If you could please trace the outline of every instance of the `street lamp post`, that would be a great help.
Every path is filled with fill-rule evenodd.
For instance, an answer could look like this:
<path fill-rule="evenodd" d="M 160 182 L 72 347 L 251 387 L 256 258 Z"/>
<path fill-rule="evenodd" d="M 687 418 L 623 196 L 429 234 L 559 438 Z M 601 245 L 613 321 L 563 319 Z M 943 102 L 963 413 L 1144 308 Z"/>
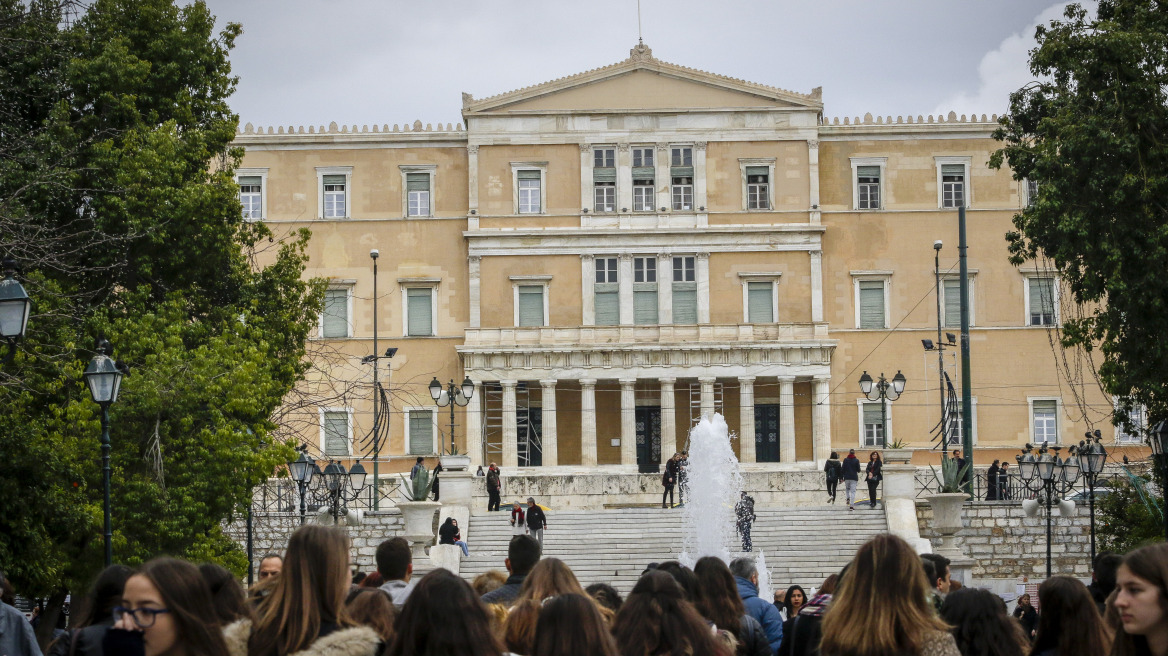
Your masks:
<path fill-rule="evenodd" d="M 1152 449 L 1153 457 L 1160 471 L 1160 481 L 1161 491 L 1164 498 L 1164 504 L 1162 504 L 1162 512 L 1165 540 L 1168 541 L 1168 419 L 1158 423 L 1152 430 L 1149 436 L 1150 445 Z"/>
<path fill-rule="evenodd" d="M 109 432 L 109 406 L 116 401 L 119 393 L 121 380 L 126 371 L 125 365 L 111 359 L 112 347 L 108 340 L 100 339 L 97 345 L 97 352 L 91 360 L 83 375 L 93 399 L 101 407 L 101 445 L 103 476 L 104 510 L 104 532 L 105 566 L 112 565 L 112 534 L 110 482 L 110 456 L 111 448 Z"/>
<path fill-rule="evenodd" d="M 1068 515 L 1074 511 L 1074 501 L 1057 499 L 1072 490 L 1081 472 L 1079 460 L 1075 455 L 1075 446 L 1070 447 L 1070 455 L 1064 460 L 1058 457 L 1059 447 L 1048 447 L 1044 442 L 1036 458 L 1031 452 L 1031 445 L 1027 444 L 1021 455 L 1016 456 L 1021 479 L 1032 494 L 1042 493 L 1045 499 L 1046 517 L 1046 578 L 1050 578 L 1052 571 L 1052 505 L 1057 502 L 1061 514 Z M 1027 515 L 1033 517 L 1038 513 L 1039 500 L 1030 499 L 1023 501 L 1023 507 Z"/>
<path fill-rule="evenodd" d="M 450 452 L 452 456 L 455 450 L 454 415 L 455 406 L 463 407 L 468 404 L 474 392 L 474 385 L 467 375 L 460 387 L 452 379 L 445 389 L 435 376 L 428 387 L 432 398 L 439 407 L 450 407 Z"/>
<path fill-rule="evenodd" d="M 5 275 L 0 281 L 0 337 L 6 344 L 8 349 L 3 361 L 8 363 L 15 357 L 16 347 L 16 342 L 24 335 L 30 311 L 31 300 L 21 283 L 14 277 L 18 268 L 16 262 L 11 258 L 6 258 L 3 262 L 2 267 Z"/>
<path fill-rule="evenodd" d="M 296 482 L 299 493 L 300 525 L 305 524 L 306 508 L 306 491 L 313 478 L 316 468 L 315 461 L 307 452 L 307 445 L 302 445 L 296 449 L 299 453 L 297 458 L 288 464 L 292 480 Z"/>
<path fill-rule="evenodd" d="M 885 401 L 896 401 L 903 392 L 908 379 L 899 370 L 890 382 L 881 372 L 878 380 L 874 380 L 865 370 L 859 380 L 861 390 L 870 401 L 881 401 L 881 415 L 882 423 L 880 445 L 883 448 L 887 446 L 888 423 L 887 418 L 887 407 Z"/>
<path fill-rule="evenodd" d="M 1092 568 L 1094 566 L 1096 551 L 1095 518 L 1095 489 L 1098 478 L 1102 473 L 1106 463 L 1107 453 L 1102 443 L 1102 437 L 1099 429 L 1085 434 L 1086 440 L 1080 442 L 1079 453 L 1083 476 L 1088 488 L 1089 511 L 1090 517 L 1090 548 Z"/>
<path fill-rule="evenodd" d="M 364 487 L 367 473 L 360 461 L 356 462 L 350 470 L 346 471 L 345 467 L 338 461 L 332 461 L 324 470 L 322 475 L 328 499 L 330 513 L 333 518 L 335 524 L 339 523 L 342 505 L 350 501 L 355 501 Z M 346 488 L 352 491 L 346 493 Z"/>

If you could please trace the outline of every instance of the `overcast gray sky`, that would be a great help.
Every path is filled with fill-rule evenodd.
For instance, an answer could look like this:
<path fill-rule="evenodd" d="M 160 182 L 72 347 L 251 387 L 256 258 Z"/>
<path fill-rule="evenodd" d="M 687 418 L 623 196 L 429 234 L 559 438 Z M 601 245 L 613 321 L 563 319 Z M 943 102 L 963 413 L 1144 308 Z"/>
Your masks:
<path fill-rule="evenodd" d="M 461 121 L 461 91 L 481 98 L 624 60 L 637 39 L 637 0 L 589 0 L 585 2 L 500 0 L 206 0 L 219 22 L 236 21 L 245 29 L 232 55 L 233 70 L 241 79 L 231 104 L 243 122 L 265 125 L 380 124 Z M 1063 4 L 1044 0 L 787 0 L 642 0 L 641 22 L 644 40 L 657 58 L 685 66 L 805 93 L 822 85 L 826 116 L 899 115 L 942 113 L 1001 113 L 1007 108 L 1008 94 L 1030 80 L 1026 63 L 1036 24 L 1061 16 Z"/>

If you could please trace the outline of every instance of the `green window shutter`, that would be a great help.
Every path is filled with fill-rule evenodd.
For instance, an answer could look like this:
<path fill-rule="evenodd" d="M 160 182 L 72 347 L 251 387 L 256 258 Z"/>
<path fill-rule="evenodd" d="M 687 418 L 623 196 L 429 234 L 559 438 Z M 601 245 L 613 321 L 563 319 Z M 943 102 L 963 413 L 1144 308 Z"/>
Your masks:
<path fill-rule="evenodd" d="M 616 283 L 595 284 L 595 325 L 619 325 L 620 320 L 619 311 L 619 293 Z"/>
<path fill-rule="evenodd" d="M 862 178 L 878 178 L 880 173 L 880 166 L 857 166 L 857 177 Z"/>
<path fill-rule="evenodd" d="M 616 168 L 597 168 L 593 170 L 593 177 L 595 182 L 616 182 Z"/>
<path fill-rule="evenodd" d="M 746 176 L 769 176 L 769 167 L 765 166 L 746 166 Z"/>
<path fill-rule="evenodd" d="M 324 446 L 325 453 L 329 455 L 348 455 L 349 451 L 348 418 L 348 413 L 344 411 L 325 411 L 323 418 Z"/>
<path fill-rule="evenodd" d="M 658 297 L 655 284 L 652 284 L 652 289 L 634 290 L 634 323 L 640 325 L 651 325 L 659 323 L 658 318 Z"/>
<path fill-rule="evenodd" d="M 539 285 L 525 286 L 518 287 L 519 318 L 518 326 L 544 326 L 544 301 L 543 297 L 544 287 Z"/>
<path fill-rule="evenodd" d="M 425 411 L 411 411 L 409 415 L 409 454 L 414 455 L 424 455 L 434 453 L 434 426 L 433 413 Z"/>
<path fill-rule="evenodd" d="M 517 173 L 517 179 L 522 180 L 541 180 L 541 172 L 538 170 L 519 170 Z"/>
<path fill-rule="evenodd" d="M 942 176 L 952 176 L 963 177 L 965 173 L 965 166 L 961 164 L 944 164 L 942 167 Z"/>
<path fill-rule="evenodd" d="M 428 191 L 430 187 L 430 176 L 426 173 L 409 173 L 407 176 L 407 191 Z"/>
<path fill-rule="evenodd" d="M 772 283 L 767 282 L 749 282 L 748 287 L 748 322 L 753 323 L 774 323 Z"/>
<path fill-rule="evenodd" d="M 863 405 L 864 419 L 864 424 L 871 424 L 882 425 L 882 418 L 881 405 L 878 401 L 874 403 L 866 403 Z"/>
<path fill-rule="evenodd" d="M 653 180 L 655 176 L 655 168 L 651 166 L 647 166 L 643 167 L 632 167 L 632 178 L 635 180 Z"/>
<path fill-rule="evenodd" d="M 326 291 L 322 321 L 322 336 L 328 338 L 339 338 L 348 336 L 348 290 L 342 289 L 330 289 Z"/>
<path fill-rule="evenodd" d="M 694 175 L 694 166 L 674 166 L 670 169 L 672 177 L 687 177 L 692 178 Z"/>
<path fill-rule="evenodd" d="M 344 185 L 346 181 L 346 175 L 323 175 L 323 185 Z"/>
<path fill-rule="evenodd" d="M 885 322 L 884 291 L 884 281 L 859 281 L 860 311 L 860 328 L 886 328 Z"/>
<path fill-rule="evenodd" d="M 960 326 L 960 314 L 961 310 L 960 299 L 960 280 L 952 279 L 947 279 L 943 281 L 944 297 L 944 325 L 947 327 L 956 327 Z"/>
<path fill-rule="evenodd" d="M 697 324 L 697 300 L 696 283 L 690 282 L 673 283 L 672 304 L 672 320 L 675 325 Z"/>
<path fill-rule="evenodd" d="M 407 334 L 411 336 L 430 336 L 434 334 L 432 316 L 432 288 L 407 288 L 408 329 Z"/>
<path fill-rule="evenodd" d="M 261 176 L 240 176 L 237 182 L 239 186 L 260 186 L 262 182 Z"/>

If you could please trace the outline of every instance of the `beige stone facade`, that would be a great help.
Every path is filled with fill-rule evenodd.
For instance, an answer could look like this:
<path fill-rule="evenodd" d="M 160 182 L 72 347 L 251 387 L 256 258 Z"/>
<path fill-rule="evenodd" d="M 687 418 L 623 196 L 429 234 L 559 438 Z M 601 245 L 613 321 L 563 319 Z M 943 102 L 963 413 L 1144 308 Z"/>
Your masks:
<path fill-rule="evenodd" d="M 957 203 L 968 206 L 976 460 L 1011 456 L 1023 443 L 1046 437 L 1067 445 L 1098 426 L 1112 442 L 1111 400 L 1100 393 L 1088 369 L 1078 381 L 1058 373 L 1063 354 L 1051 329 L 1062 309 L 1051 273 L 1009 265 L 1003 236 L 1026 199 L 1026 185 L 988 167 L 995 122 L 986 116 L 825 118 L 819 90 L 801 94 L 672 65 L 639 46 L 621 63 L 485 99 L 463 98 L 464 125 L 242 129 L 236 141 L 246 152 L 239 175 L 251 213 L 281 234 L 307 226 L 312 232 L 308 275 L 330 277 L 334 287 L 319 338 L 345 356 L 324 381 L 349 388 L 335 406 L 320 407 L 303 439 L 336 457 L 370 457 L 362 442 L 372 425 L 369 365 L 360 365 L 376 330 L 381 345 L 400 349 L 378 374 L 390 382 L 389 441 L 380 454 L 386 471 L 449 448 L 449 414 L 433 404 L 425 387 L 431 379 L 475 382 L 476 394 L 456 415 L 455 443 L 478 464 L 587 468 L 655 462 L 684 447 L 688 430 L 700 416 L 721 411 L 738 437 L 735 447 L 743 463 L 782 468 L 818 467 L 832 450 L 868 449 L 880 439 L 856 383 L 863 371 L 908 377 L 906 394 L 890 405 L 890 439 L 906 440 L 929 462 L 930 432 L 940 415 L 936 353 L 923 351 L 921 339 L 937 339 L 933 241 L 944 240 L 939 266 L 948 282 L 957 272 Z M 378 325 L 374 327 L 371 249 L 379 249 Z M 945 369 L 958 382 L 955 348 L 945 355 Z M 958 332 L 951 299 L 945 329 Z"/>

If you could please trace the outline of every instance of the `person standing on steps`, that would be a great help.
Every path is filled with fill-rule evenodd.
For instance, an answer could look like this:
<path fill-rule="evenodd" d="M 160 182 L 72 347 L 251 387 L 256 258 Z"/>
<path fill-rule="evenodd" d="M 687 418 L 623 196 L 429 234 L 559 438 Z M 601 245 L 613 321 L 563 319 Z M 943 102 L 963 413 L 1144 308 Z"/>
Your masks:
<path fill-rule="evenodd" d="M 865 476 L 867 485 L 869 491 L 870 507 L 876 508 L 877 489 L 882 479 L 882 462 L 879 451 L 871 451 L 870 458 L 866 466 Z"/>
<path fill-rule="evenodd" d="M 684 505 L 684 492 L 687 481 L 688 455 L 688 451 L 683 450 L 678 461 L 678 472 L 677 476 L 678 494 L 678 505 Z"/>
<path fill-rule="evenodd" d="M 827 489 L 829 495 L 828 502 L 834 504 L 836 500 L 838 484 L 842 476 L 842 464 L 839 459 L 838 453 L 833 451 L 829 459 L 825 462 L 824 469 L 826 479 Z"/>
<path fill-rule="evenodd" d="M 538 506 L 533 497 L 528 497 L 528 508 L 526 514 L 526 521 L 529 534 L 539 542 L 541 553 L 544 546 L 544 531 L 547 526 L 547 520 L 545 515 L 543 509 Z"/>
<path fill-rule="evenodd" d="M 742 545 L 743 552 L 752 552 L 752 546 L 751 533 L 752 523 L 757 519 L 754 510 L 754 499 L 743 490 L 740 500 L 735 506 L 736 522 L 737 531 L 741 537 Z"/>
<path fill-rule="evenodd" d="M 675 453 L 666 463 L 662 481 L 664 488 L 662 500 L 662 508 L 671 508 L 674 504 L 674 488 L 677 482 L 679 470 L 680 453 Z M 669 500 L 666 506 L 666 500 L 667 496 Z"/>
<path fill-rule="evenodd" d="M 491 461 L 486 478 L 486 484 L 489 497 L 488 507 L 488 511 L 499 511 L 501 486 L 501 481 L 499 469 L 495 463 Z"/>
<path fill-rule="evenodd" d="M 423 457 L 418 457 L 416 460 L 416 464 L 412 467 L 410 476 L 410 480 L 413 481 L 416 477 L 420 471 L 425 471 L 424 461 Z"/>
<path fill-rule="evenodd" d="M 1002 461 L 1000 469 L 998 473 L 997 496 L 998 500 L 1010 500 L 1012 497 L 1009 480 L 1009 465 L 1008 461 Z"/>
<path fill-rule="evenodd" d="M 521 535 L 526 534 L 525 515 L 523 508 L 519 501 L 513 502 L 510 522 L 513 528 L 513 535 Z"/>
<path fill-rule="evenodd" d="M 439 495 L 440 491 L 439 486 L 439 474 L 444 470 L 440 462 L 439 462 L 432 471 L 433 482 L 432 483 L 431 491 L 433 495 L 433 501 L 439 501 Z"/>
<path fill-rule="evenodd" d="M 855 454 L 855 449 L 850 449 L 848 455 L 842 463 L 842 469 L 843 479 L 845 483 L 845 490 L 846 500 L 849 510 L 854 510 L 855 496 L 861 467 L 858 459 Z"/>
<path fill-rule="evenodd" d="M 987 471 L 987 485 L 986 500 L 998 500 L 998 478 L 1000 473 L 999 460 L 994 460 L 992 464 Z"/>

